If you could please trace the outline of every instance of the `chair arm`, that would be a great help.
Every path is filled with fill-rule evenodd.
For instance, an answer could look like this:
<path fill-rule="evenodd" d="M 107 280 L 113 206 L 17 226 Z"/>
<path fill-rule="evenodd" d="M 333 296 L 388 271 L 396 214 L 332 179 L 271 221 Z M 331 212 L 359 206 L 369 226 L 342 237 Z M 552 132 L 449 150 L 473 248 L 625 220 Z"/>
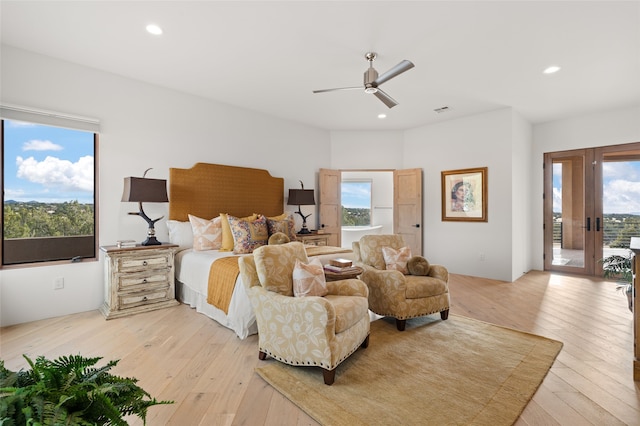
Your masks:
<path fill-rule="evenodd" d="M 349 296 L 355 296 L 368 297 L 368 293 L 369 291 L 367 285 L 363 281 L 353 278 L 355 279 L 349 279 L 334 281 L 327 281 L 328 294 L 332 295 Z"/>
<path fill-rule="evenodd" d="M 431 265 L 428 276 L 435 278 L 437 278 L 445 282 L 446 283 L 448 282 L 449 276 L 448 270 L 444 266 L 440 265 Z"/>

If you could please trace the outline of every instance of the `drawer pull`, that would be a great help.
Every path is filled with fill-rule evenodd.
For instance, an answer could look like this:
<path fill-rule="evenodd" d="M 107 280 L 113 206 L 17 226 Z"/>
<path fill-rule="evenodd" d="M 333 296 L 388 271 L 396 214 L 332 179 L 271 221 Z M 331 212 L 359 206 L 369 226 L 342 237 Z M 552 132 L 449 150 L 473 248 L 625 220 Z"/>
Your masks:
<path fill-rule="evenodd" d="M 143 262 L 143 266 L 147 266 L 148 264 L 146 260 L 144 261 Z"/>
<path fill-rule="evenodd" d="M 148 301 L 147 296 L 144 296 L 142 300 L 145 301 L 147 301 L 147 299 Z"/>
<path fill-rule="evenodd" d="M 147 279 L 145 279 L 147 278 L 143 279 L 143 283 L 147 284 L 145 283 L 147 283 Z"/>

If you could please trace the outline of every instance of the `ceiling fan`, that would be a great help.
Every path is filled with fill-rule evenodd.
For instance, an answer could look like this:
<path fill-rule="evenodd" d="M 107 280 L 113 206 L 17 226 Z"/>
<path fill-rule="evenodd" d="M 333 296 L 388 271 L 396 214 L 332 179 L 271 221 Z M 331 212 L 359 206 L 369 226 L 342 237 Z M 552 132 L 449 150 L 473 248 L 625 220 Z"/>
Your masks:
<path fill-rule="evenodd" d="M 373 62 L 378 55 L 374 52 L 367 52 L 365 57 L 369 63 L 369 67 L 364 74 L 364 86 L 352 87 L 334 88 L 330 89 L 314 90 L 313 93 L 320 93 L 343 90 L 364 89 L 365 93 L 373 94 L 385 104 L 388 108 L 392 108 L 398 104 L 393 98 L 379 88 L 380 85 L 389 80 L 414 67 L 414 63 L 405 59 L 392 68 L 380 75 L 373 67 Z"/>

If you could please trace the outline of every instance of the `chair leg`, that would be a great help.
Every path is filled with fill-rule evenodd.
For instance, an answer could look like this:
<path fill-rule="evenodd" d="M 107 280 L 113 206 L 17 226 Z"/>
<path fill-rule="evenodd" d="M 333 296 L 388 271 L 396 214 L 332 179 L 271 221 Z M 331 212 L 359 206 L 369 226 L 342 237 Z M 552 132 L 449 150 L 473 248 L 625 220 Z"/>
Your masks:
<path fill-rule="evenodd" d="M 448 318 L 449 313 L 449 309 L 447 309 L 445 310 L 440 312 L 441 318 L 443 320 L 447 320 Z"/>
<path fill-rule="evenodd" d="M 366 339 L 362 342 L 361 347 L 363 348 L 367 348 L 369 344 L 369 339 L 370 335 L 367 335 Z"/>
<path fill-rule="evenodd" d="M 335 377 L 335 369 L 331 370 L 327 370 L 323 369 L 323 373 L 324 383 L 327 385 L 331 385 L 334 383 Z"/>
<path fill-rule="evenodd" d="M 266 359 L 267 355 L 265 352 L 259 351 L 259 360 L 264 360 Z"/>
<path fill-rule="evenodd" d="M 406 320 L 401 320 L 396 318 L 396 322 L 397 330 L 400 331 L 404 331 L 405 329 L 406 324 Z"/>

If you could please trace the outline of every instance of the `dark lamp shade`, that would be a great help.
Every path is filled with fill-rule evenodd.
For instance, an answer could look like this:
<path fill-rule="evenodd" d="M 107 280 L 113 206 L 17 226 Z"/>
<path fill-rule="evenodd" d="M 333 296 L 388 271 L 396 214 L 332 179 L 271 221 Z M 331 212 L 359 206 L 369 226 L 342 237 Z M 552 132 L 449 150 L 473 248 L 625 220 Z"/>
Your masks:
<path fill-rule="evenodd" d="M 134 177 L 126 177 L 124 180 L 124 188 L 121 202 L 168 202 L 168 197 L 166 187 L 166 180 L 160 179 L 154 179 Z"/>
<path fill-rule="evenodd" d="M 288 205 L 315 205 L 314 194 L 314 190 L 310 189 L 309 190 L 303 189 L 289 189 Z"/>

